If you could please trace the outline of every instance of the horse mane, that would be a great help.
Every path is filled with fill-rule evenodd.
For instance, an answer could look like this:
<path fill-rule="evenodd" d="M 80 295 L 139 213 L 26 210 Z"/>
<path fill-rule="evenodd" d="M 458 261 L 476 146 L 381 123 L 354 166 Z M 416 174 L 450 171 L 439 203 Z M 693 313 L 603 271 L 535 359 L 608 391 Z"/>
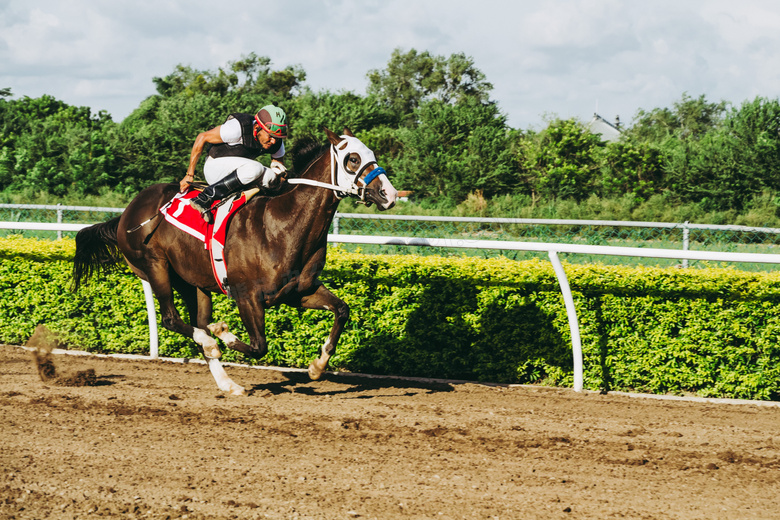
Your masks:
<path fill-rule="evenodd" d="M 290 155 L 292 158 L 292 176 L 297 177 L 301 175 L 312 163 L 328 150 L 330 143 L 323 143 L 313 136 L 309 134 L 305 134 L 297 138 L 295 143 L 290 151 Z"/>
<path fill-rule="evenodd" d="M 292 165 L 288 170 L 288 178 L 298 178 L 310 167 L 312 163 L 328 151 L 331 144 L 327 142 L 323 143 L 310 134 L 304 134 L 298 138 L 285 156 L 291 158 Z M 263 196 L 270 197 L 279 195 L 287 192 L 294 187 L 292 184 L 283 183 L 282 187 L 278 191 L 271 193 L 263 193 Z M 263 191 L 261 179 L 259 179 L 250 184 L 250 186 L 260 187 Z"/>

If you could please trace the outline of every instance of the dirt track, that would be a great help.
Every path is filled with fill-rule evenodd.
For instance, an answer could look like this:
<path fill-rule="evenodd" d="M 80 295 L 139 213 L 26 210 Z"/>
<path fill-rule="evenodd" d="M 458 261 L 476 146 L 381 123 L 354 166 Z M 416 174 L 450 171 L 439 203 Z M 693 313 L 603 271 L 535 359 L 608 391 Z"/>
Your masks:
<path fill-rule="evenodd" d="M 428 384 L 330 375 L 316 383 L 296 373 L 227 367 L 229 375 L 252 392 L 246 397 L 228 397 L 219 392 L 205 366 L 58 355 L 54 359 L 59 375 L 96 372 L 83 380 L 93 386 L 42 383 L 27 351 L 3 345 L 0 349 L 0 468 L 0 518 L 152 518 L 397 519 L 631 518 L 652 519 L 778 518 L 780 514 L 780 407 L 662 401 L 522 387 L 498 388 L 472 384 Z"/>

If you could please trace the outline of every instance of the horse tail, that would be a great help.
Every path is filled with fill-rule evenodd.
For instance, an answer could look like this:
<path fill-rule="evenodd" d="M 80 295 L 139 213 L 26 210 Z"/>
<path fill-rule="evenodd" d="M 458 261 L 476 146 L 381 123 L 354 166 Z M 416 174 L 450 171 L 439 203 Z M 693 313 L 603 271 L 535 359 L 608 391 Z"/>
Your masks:
<path fill-rule="evenodd" d="M 95 274 L 105 274 L 115 270 L 124 258 L 117 245 L 117 230 L 120 217 L 118 216 L 106 222 L 94 225 L 80 230 L 76 236 L 76 250 L 73 262 L 74 264 L 72 274 L 73 284 L 72 288 L 75 292 Z"/>

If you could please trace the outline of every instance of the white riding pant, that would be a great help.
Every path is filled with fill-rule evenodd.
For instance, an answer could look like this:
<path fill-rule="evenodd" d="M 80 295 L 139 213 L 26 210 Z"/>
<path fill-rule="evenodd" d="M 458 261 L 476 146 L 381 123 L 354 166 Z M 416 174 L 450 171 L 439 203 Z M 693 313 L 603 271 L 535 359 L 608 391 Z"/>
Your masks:
<path fill-rule="evenodd" d="M 276 174 L 269 168 L 255 160 L 242 157 L 234 157 L 230 156 L 216 158 L 208 157 L 205 162 L 204 167 L 204 176 L 206 180 L 210 185 L 219 181 L 232 172 L 236 170 L 239 181 L 243 184 L 248 184 L 262 177 L 262 184 L 268 188 L 270 182 L 276 178 Z"/>

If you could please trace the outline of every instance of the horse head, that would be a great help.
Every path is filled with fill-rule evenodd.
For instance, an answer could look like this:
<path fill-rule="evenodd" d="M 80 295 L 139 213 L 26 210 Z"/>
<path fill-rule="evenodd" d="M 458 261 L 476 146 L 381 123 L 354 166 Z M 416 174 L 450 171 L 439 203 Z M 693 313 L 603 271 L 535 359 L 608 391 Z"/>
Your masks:
<path fill-rule="evenodd" d="M 339 136 L 326 128 L 325 130 L 332 145 L 331 152 L 331 174 L 333 183 L 343 189 L 345 193 L 358 197 L 367 205 L 373 203 L 382 211 L 390 209 L 395 205 L 398 193 L 389 180 L 384 169 L 379 167 L 373 152 L 346 128 L 343 135 Z"/>

